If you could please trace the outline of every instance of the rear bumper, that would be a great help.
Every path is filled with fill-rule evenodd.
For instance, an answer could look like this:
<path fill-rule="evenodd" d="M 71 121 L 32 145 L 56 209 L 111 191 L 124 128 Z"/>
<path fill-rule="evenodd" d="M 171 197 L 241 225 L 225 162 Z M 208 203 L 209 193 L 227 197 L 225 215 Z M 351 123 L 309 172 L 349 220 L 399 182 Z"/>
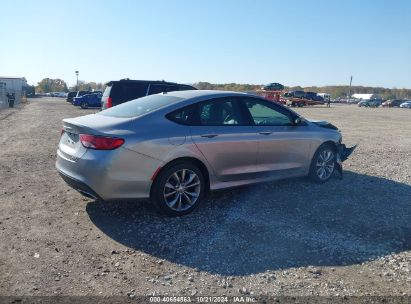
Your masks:
<path fill-rule="evenodd" d="M 92 198 L 98 200 L 103 200 L 98 194 L 87 185 L 84 183 L 69 176 L 65 174 L 60 171 L 58 171 L 63 180 L 71 187 L 83 195 L 87 197 Z"/>
<path fill-rule="evenodd" d="M 78 158 L 71 157 L 59 149 L 57 151 L 56 168 L 66 183 L 74 189 L 87 196 L 105 201 L 112 200 L 142 198 L 149 198 L 152 182 L 151 177 L 156 170 L 163 165 L 160 161 L 124 148 L 120 148 L 115 150 L 109 151 L 87 150 L 85 154 Z"/>

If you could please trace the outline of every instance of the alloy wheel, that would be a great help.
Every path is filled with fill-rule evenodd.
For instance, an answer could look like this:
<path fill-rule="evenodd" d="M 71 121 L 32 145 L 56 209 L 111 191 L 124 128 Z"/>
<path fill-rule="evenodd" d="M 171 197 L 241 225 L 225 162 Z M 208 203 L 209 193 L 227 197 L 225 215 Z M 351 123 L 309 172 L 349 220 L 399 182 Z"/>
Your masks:
<path fill-rule="evenodd" d="M 331 150 L 327 149 L 322 151 L 319 155 L 317 159 L 316 166 L 316 171 L 317 175 L 320 180 L 326 180 L 331 176 L 334 171 L 335 163 L 335 153 Z"/>
<path fill-rule="evenodd" d="M 201 184 L 200 179 L 196 173 L 191 170 L 187 169 L 180 169 L 169 176 L 165 184 L 163 192 L 164 200 L 168 207 L 173 210 L 178 211 L 184 211 L 188 209 L 194 205 L 197 201 L 200 195 L 201 188 Z"/>

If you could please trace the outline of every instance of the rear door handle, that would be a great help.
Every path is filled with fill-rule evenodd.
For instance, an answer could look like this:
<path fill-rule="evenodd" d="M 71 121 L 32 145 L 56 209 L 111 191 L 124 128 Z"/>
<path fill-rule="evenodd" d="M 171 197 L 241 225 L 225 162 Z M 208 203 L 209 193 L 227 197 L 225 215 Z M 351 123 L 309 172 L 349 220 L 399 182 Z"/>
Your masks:
<path fill-rule="evenodd" d="M 199 136 L 207 138 L 213 138 L 219 135 L 215 134 L 204 134 Z"/>
<path fill-rule="evenodd" d="M 266 132 L 259 132 L 259 134 L 264 135 L 269 135 L 273 133 L 269 131 L 264 131 Z"/>

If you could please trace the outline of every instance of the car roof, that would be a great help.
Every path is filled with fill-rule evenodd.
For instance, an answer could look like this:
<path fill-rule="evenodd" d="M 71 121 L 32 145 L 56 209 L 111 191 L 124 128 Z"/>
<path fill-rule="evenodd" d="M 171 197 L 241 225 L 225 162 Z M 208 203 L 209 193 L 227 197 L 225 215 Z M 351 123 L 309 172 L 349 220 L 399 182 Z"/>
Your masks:
<path fill-rule="evenodd" d="M 170 96 L 179 97 L 179 98 L 188 99 L 202 97 L 211 97 L 209 98 L 215 97 L 236 96 L 250 96 L 254 97 L 256 96 L 251 94 L 240 92 L 225 91 L 213 90 L 188 90 L 184 91 L 176 91 L 164 93 L 160 93 Z"/>
<path fill-rule="evenodd" d="M 106 84 L 107 86 L 111 86 L 116 83 L 141 83 L 160 84 L 177 85 L 181 85 L 193 87 L 190 85 L 177 83 L 173 82 L 169 82 L 162 80 L 141 80 L 123 79 L 119 79 L 121 80 L 116 80 L 107 82 Z"/>

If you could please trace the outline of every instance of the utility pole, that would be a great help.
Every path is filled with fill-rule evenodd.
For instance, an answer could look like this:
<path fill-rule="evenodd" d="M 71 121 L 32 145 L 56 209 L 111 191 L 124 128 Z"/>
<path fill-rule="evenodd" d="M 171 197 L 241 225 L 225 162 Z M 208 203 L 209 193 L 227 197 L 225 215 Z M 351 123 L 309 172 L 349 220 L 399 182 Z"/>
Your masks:
<path fill-rule="evenodd" d="M 78 89 L 78 78 L 79 72 L 77 69 L 75 72 L 77 80 L 76 83 L 77 91 Z"/>
<path fill-rule="evenodd" d="M 351 94 L 351 90 L 352 80 L 353 76 L 351 74 L 350 81 L 350 82 L 348 94 L 348 102 L 350 102 Z"/>

